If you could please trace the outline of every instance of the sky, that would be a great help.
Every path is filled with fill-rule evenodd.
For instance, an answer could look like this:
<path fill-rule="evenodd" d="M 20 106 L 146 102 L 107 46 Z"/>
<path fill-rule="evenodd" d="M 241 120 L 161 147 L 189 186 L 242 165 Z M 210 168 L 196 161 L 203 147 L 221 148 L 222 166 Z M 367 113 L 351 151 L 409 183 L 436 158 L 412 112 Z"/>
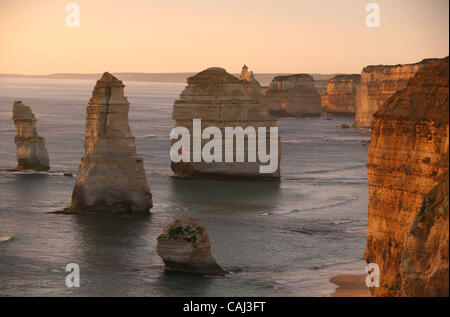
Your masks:
<path fill-rule="evenodd" d="M 239 72 L 244 62 L 256 73 L 359 73 L 364 66 L 374 64 L 396 64 L 413 63 L 428 57 L 443 57 L 449 55 L 449 0 L 308 0 L 137 0 L 0 0 L 0 73 L 31 74 L 67 73 L 136 72 L 198 72 L 208 67 L 219 66 L 231 72 Z M 380 27 L 368 28 L 365 23 L 368 12 L 364 11 L 369 2 L 378 3 L 380 10 Z M 72 2 L 78 4 L 80 11 L 80 27 L 66 27 L 66 5 Z"/>

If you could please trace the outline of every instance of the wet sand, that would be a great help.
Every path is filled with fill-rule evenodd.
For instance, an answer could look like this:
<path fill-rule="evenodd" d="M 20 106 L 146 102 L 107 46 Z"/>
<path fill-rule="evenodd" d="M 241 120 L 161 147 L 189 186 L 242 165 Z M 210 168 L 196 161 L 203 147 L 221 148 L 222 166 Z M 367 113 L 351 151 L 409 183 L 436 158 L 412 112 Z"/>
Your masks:
<path fill-rule="evenodd" d="M 369 289 L 365 284 L 366 275 L 338 275 L 330 279 L 330 281 L 339 287 L 330 295 L 336 297 L 371 297 L 370 287 Z"/>

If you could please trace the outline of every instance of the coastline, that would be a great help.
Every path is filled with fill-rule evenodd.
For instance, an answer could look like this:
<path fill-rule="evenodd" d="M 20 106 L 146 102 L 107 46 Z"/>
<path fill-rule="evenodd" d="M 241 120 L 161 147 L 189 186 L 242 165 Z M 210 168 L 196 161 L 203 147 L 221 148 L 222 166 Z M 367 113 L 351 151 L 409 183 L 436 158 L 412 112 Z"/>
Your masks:
<path fill-rule="evenodd" d="M 338 275 L 331 278 L 330 282 L 338 286 L 335 291 L 330 295 L 333 297 L 372 297 L 370 290 L 365 284 L 366 275 L 344 274 L 342 275 Z"/>

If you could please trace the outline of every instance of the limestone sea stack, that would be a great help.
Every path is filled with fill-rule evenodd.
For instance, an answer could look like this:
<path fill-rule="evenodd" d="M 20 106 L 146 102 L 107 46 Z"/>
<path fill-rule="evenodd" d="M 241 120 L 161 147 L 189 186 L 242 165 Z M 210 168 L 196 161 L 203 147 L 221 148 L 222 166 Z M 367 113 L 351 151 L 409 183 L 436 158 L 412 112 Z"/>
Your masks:
<path fill-rule="evenodd" d="M 372 132 L 372 140 L 369 148 L 368 165 L 369 200 L 367 242 L 365 256 L 366 262 L 378 264 L 380 269 L 380 287 L 371 289 L 375 296 L 449 296 L 449 255 L 448 251 L 449 230 L 448 226 L 449 112 L 449 83 L 448 74 L 449 61 L 448 57 L 426 67 L 408 82 L 406 88 L 394 94 L 374 117 Z"/>
<path fill-rule="evenodd" d="M 209 275 L 224 275 L 225 271 L 218 265 L 212 256 L 210 241 L 207 233 L 205 229 L 196 219 L 188 218 L 182 218 L 165 227 L 163 232 L 157 239 L 157 253 L 163 260 L 168 270 L 177 271 L 194 274 Z"/>
<path fill-rule="evenodd" d="M 322 110 L 324 113 L 347 114 L 354 114 L 356 106 L 356 91 L 357 87 L 360 83 L 361 79 L 361 75 L 357 74 L 344 74 L 332 77 L 328 82 L 326 90 L 326 94 L 321 96 L 322 100 Z"/>
<path fill-rule="evenodd" d="M 258 100 L 262 100 L 263 96 L 264 98 L 263 88 L 260 84 L 255 78 L 253 71 L 249 71 L 248 66 L 244 65 L 241 72 L 240 79 L 241 81 L 244 85 L 249 95 L 254 98 Z"/>
<path fill-rule="evenodd" d="M 22 101 L 15 101 L 13 105 L 13 118 L 16 129 L 16 134 L 15 138 L 16 150 L 18 164 L 15 170 L 26 170 L 47 171 L 50 169 L 48 153 L 45 144 L 45 139 L 38 134 L 36 130 L 36 124 L 37 120 L 30 108 L 22 103 Z"/>
<path fill-rule="evenodd" d="M 92 96 L 86 109 L 87 118 L 86 119 L 85 152 L 81 160 L 77 175 L 76 183 L 72 196 L 72 205 L 65 211 L 88 211 L 118 213 L 148 213 L 152 205 L 152 196 L 147 181 L 143 164 L 143 159 L 136 155 L 135 139 L 130 130 L 128 116 L 129 104 L 124 94 L 124 85 L 121 81 L 109 73 L 105 72 L 94 88 Z"/>
<path fill-rule="evenodd" d="M 279 165 L 281 152 L 281 143 L 278 139 L 271 142 L 278 142 L 278 153 L 277 157 L 278 163 L 275 171 L 270 173 L 260 173 L 260 166 L 269 164 L 261 162 L 258 157 L 255 163 L 248 160 L 248 141 L 244 142 L 244 162 L 237 162 L 235 151 L 232 163 L 225 161 L 225 151 L 226 137 L 225 128 L 240 127 L 244 129 L 252 127 L 256 130 L 260 127 L 265 127 L 267 132 L 266 137 L 266 148 L 269 153 L 271 139 L 269 135 L 269 127 L 277 127 L 277 120 L 270 115 L 267 108 L 249 95 L 245 85 L 236 77 L 226 72 L 223 68 L 213 67 L 205 70 L 193 76 L 188 78 L 186 87 L 182 92 L 179 99 L 175 101 L 172 116 L 175 121 L 175 126 L 188 129 L 192 140 L 193 134 L 193 119 L 201 119 L 201 128 L 216 127 L 221 131 L 222 156 L 220 161 L 205 162 L 202 158 L 201 162 L 195 162 L 191 154 L 190 162 L 172 162 L 171 167 L 176 176 L 183 177 L 208 177 L 257 178 L 278 179 L 280 175 Z M 213 137 L 201 139 L 202 147 L 214 138 Z M 189 152 L 194 153 L 194 145 L 191 139 Z M 178 140 L 171 140 L 172 145 Z M 236 142 L 232 141 L 235 147 Z"/>
<path fill-rule="evenodd" d="M 437 59 L 425 59 L 420 62 L 412 64 L 398 65 L 388 65 L 368 66 L 363 69 L 361 75 L 361 84 L 357 87 L 356 107 L 354 127 L 363 128 L 370 128 L 372 124 L 373 114 L 380 109 L 383 104 L 396 92 L 406 87 L 406 85 L 411 78 L 425 66 L 437 61 Z"/>
<path fill-rule="evenodd" d="M 277 76 L 273 79 L 269 87 L 266 92 L 265 98 L 265 102 L 269 107 L 270 113 L 279 117 L 299 117 L 311 115 L 321 115 L 321 98 L 315 86 L 313 77 L 307 74 L 294 74 L 296 75 Z"/>

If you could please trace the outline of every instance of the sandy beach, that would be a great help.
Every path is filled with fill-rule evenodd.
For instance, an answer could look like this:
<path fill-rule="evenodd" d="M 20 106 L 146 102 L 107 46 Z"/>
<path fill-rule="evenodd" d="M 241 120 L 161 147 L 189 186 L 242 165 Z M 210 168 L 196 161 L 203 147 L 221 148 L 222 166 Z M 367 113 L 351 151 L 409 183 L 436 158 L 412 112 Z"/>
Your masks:
<path fill-rule="evenodd" d="M 338 275 L 330 279 L 330 281 L 339 287 L 330 295 L 336 297 L 372 297 L 370 290 L 365 284 L 366 275 Z"/>

